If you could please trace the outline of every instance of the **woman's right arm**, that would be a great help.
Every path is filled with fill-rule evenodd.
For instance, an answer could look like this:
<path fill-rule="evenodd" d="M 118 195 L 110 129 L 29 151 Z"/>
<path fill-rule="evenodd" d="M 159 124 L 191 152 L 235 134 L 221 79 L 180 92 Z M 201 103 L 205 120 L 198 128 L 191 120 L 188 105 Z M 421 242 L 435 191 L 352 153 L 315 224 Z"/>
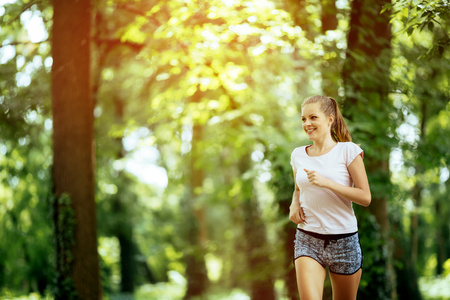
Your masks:
<path fill-rule="evenodd" d="M 300 203 L 300 190 L 296 182 L 296 175 L 294 171 L 294 175 L 295 189 L 293 194 L 292 201 L 290 206 L 290 210 L 289 219 L 293 222 L 297 224 L 304 223 L 306 223 L 304 213 Z"/>

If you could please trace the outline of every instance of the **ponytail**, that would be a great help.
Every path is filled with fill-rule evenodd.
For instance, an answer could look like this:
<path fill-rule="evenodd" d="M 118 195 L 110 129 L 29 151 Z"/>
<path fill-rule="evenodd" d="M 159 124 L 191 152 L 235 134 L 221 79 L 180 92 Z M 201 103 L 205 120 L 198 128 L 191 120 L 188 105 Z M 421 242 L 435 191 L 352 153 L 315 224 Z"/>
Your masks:
<path fill-rule="evenodd" d="M 349 131 L 335 99 L 330 97 L 328 97 L 331 101 L 333 105 L 335 113 L 335 115 L 334 113 L 335 119 L 333 123 L 331 128 L 331 132 L 333 139 L 337 142 L 351 142 L 352 140 L 351 135 Z"/>
<path fill-rule="evenodd" d="M 302 107 L 307 104 L 320 102 L 322 111 L 327 115 L 333 115 L 334 119 L 333 123 L 331 127 L 331 135 L 334 141 L 339 142 L 351 142 L 352 140 L 351 136 L 344 119 L 340 111 L 338 104 L 334 98 L 317 95 L 318 96 L 313 96 L 308 98 L 302 103 Z"/>

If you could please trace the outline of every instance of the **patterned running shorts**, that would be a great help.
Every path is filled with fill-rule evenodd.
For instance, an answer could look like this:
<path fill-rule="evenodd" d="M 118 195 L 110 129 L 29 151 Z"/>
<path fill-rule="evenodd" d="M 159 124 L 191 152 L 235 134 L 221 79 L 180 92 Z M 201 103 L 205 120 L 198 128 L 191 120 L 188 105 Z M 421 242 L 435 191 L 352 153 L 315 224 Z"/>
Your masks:
<path fill-rule="evenodd" d="M 344 275 L 352 275 L 362 268 L 363 260 L 362 248 L 360 244 L 358 232 L 340 235 L 324 235 L 305 231 L 298 228 L 295 236 L 294 261 L 298 258 L 304 256 L 312 258 L 321 264 L 324 268 L 328 267 L 331 272 Z"/>

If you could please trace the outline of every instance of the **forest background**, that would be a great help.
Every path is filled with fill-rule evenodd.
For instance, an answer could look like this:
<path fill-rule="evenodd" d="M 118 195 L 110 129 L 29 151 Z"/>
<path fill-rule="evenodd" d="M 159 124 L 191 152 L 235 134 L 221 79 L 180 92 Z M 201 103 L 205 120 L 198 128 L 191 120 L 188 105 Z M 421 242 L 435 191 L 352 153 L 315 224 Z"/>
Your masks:
<path fill-rule="evenodd" d="M 310 143 L 301 129 L 300 102 L 309 95 L 324 94 L 338 99 L 355 141 L 362 146 L 373 197 L 371 206 L 364 208 L 355 205 L 364 255 L 364 268 L 358 299 L 450 299 L 450 185 L 448 164 L 450 144 L 449 30 L 450 8 L 448 1 L 406 0 L 389 1 L 365 0 L 137 0 L 133 1 L 105 0 L 91 1 L 1 0 L 0 11 L 0 299 L 10 299 L 298 299 L 291 257 L 295 225 L 287 219 L 293 188 L 290 154 L 295 147 Z M 327 278 L 324 299 L 331 299 L 330 283 Z"/>

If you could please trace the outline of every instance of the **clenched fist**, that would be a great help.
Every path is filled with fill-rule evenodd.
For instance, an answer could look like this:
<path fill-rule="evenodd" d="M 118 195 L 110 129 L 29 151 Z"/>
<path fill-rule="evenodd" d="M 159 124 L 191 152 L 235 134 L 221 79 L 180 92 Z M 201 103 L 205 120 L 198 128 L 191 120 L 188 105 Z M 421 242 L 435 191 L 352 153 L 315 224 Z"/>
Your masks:
<path fill-rule="evenodd" d="M 324 177 L 321 175 L 316 171 L 312 171 L 305 169 L 303 170 L 306 172 L 307 176 L 308 179 L 311 184 L 321 187 L 327 187 L 328 184 L 330 180 L 329 179 Z"/>
<path fill-rule="evenodd" d="M 289 219 L 296 224 L 307 223 L 303 209 L 300 205 L 294 205 L 296 206 L 291 206 L 290 209 Z"/>

